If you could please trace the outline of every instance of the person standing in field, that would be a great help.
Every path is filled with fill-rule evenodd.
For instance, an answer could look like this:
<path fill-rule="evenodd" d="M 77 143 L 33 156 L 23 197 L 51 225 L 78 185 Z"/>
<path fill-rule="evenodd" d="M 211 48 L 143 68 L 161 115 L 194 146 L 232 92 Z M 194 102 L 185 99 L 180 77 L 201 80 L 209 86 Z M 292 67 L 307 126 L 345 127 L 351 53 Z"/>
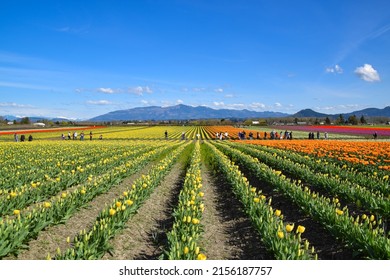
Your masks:
<path fill-rule="evenodd" d="M 93 134 L 91 130 L 89 136 L 90 134 L 90 140 L 92 140 L 93 136 Z"/>
<path fill-rule="evenodd" d="M 168 133 L 166 129 L 164 133 L 165 135 L 165 139 L 168 139 Z"/>
<path fill-rule="evenodd" d="M 72 133 L 68 132 L 68 140 L 71 140 L 71 134 Z"/>
<path fill-rule="evenodd" d="M 16 132 L 14 135 L 14 138 L 15 142 L 18 142 L 18 136 Z"/>

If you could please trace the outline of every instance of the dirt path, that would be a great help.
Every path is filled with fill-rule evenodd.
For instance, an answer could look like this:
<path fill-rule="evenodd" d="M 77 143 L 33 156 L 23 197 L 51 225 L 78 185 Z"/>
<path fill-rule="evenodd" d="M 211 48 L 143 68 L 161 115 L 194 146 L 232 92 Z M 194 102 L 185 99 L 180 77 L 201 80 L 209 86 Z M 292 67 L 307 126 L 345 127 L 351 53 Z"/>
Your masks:
<path fill-rule="evenodd" d="M 152 161 L 140 171 L 125 179 L 122 183 L 111 188 L 108 192 L 98 196 L 92 201 L 74 215 L 64 224 L 51 226 L 40 232 L 37 238 L 29 242 L 29 249 L 20 252 L 16 259 L 24 260 L 39 260 L 46 259 L 49 252 L 52 257 L 56 254 L 57 247 L 63 252 L 69 246 L 66 240 L 68 236 L 72 240 L 82 229 L 87 229 L 93 225 L 98 215 L 104 208 L 107 203 L 111 203 L 113 199 L 117 197 L 130 186 L 132 182 L 143 174 L 145 174 L 153 163 Z M 9 259 L 15 259 L 14 257 L 9 257 Z"/>
<path fill-rule="evenodd" d="M 105 254 L 102 259 L 137 260 L 155 260 L 160 257 L 167 242 L 166 236 L 166 232 L 170 230 L 173 224 L 172 211 L 176 205 L 179 192 L 183 184 L 183 179 L 185 175 L 182 162 L 179 162 L 175 164 L 170 172 L 160 185 L 145 202 L 139 209 L 137 214 L 133 218 L 128 221 L 124 230 L 120 234 L 116 235 L 110 243 L 113 247 L 112 252 Z"/>
<path fill-rule="evenodd" d="M 205 209 L 202 221 L 204 225 L 204 233 L 201 245 L 205 248 L 208 259 L 215 260 L 239 260 L 272 259 L 261 242 L 259 235 L 253 228 L 247 215 L 243 212 L 241 204 L 235 197 L 227 183 L 220 177 L 213 175 L 211 171 L 204 165 L 202 167 L 202 175 L 204 190 L 204 199 Z"/>

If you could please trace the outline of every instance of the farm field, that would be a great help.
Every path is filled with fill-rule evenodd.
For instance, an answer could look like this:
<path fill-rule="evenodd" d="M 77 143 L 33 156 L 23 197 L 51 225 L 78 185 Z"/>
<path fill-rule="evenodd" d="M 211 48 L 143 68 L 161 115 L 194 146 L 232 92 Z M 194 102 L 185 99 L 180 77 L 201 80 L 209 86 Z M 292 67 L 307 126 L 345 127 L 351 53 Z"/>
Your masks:
<path fill-rule="evenodd" d="M 0 259 L 7 260 L 81 259 L 106 260 L 275 260 L 308 260 L 312 259 L 333 260 L 390 259 L 390 190 L 389 185 L 390 155 L 390 142 L 380 139 L 367 141 L 345 140 L 237 140 L 241 128 L 227 127 L 173 126 L 91 127 L 85 129 L 85 141 L 61 140 L 59 131 L 35 132 L 33 142 L 14 142 L 12 134 L 0 135 Z M 228 139 L 215 140 L 216 132 L 228 133 Z M 93 139 L 89 140 L 89 131 L 93 131 Z"/>

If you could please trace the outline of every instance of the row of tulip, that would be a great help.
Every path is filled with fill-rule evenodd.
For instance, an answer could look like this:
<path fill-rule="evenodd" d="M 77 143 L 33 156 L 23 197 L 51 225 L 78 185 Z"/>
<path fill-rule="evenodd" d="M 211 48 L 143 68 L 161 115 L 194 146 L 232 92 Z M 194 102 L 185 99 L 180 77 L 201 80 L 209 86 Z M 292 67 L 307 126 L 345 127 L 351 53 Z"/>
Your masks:
<path fill-rule="evenodd" d="M 96 143 L 84 142 L 77 145 L 72 142 L 38 141 L 30 143 L 23 143 L 16 145 L 13 143 L 0 143 L 1 148 L 0 152 L 5 156 L 0 159 L 0 193 L 6 193 L 19 187 L 44 181 L 50 178 L 55 179 L 65 174 L 78 175 L 77 173 L 83 166 L 83 170 L 96 168 L 96 166 L 114 164 L 123 157 L 126 157 L 126 153 L 130 150 L 145 147 L 147 146 L 138 142 L 125 145 L 119 145 L 116 143 Z"/>
<path fill-rule="evenodd" d="M 347 207 L 340 208 L 336 198 L 330 199 L 310 190 L 308 187 L 304 187 L 299 181 L 288 179 L 280 170 L 275 170 L 264 164 L 260 163 L 258 159 L 224 145 L 220 144 L 215 144 L 224 153 L 250 170 L 250 172 L 260 180 L 272 186 L 288 197 L 306 213 L 321 224 L 336 237 L 344 241 L 346 245 L 352 247 L 358 253 L 367 258 L 378 259 L 390 259 L 390 239 L 386 236 L 381 219 L 377 219 L 374 215 L 370 215 L 368 220 L 366 213 L 355 218 L 348 213 Z"/>
<path fill-rule="evenodd" d="M 83 260 L 94 259 L 100 259 L 110 248 L 109 242 L 117 232 L 123 229 L 127 221 L 136 213 L 138 209 L 160 183 L 167 174 L 183 150 L 186 145 L 177 145 L 174 150 L 170 152 L 157 164 L 150 169 L 147 174 L 140 177 L 125 191 L 115 199 L 111 204 L 106 206 L 100 213 L 91 229 L 84 229 L 78 235 L 74 237 L 73 241 L 67 240 L 71 245 L 63 254 L 59 249 L 53 258 L 58 260 L 69 259 L 79 259 Z M 50 254 L 47 259 L 51 259 Z"/>
<path fill-rule="evenodd" d="M 112 155 L 95 155 L 95 160 L 102 163 L 100 164 L 90 163 L 82 167 L 80 165 L 76 168 L 68 172 L 61 172 L 61 175 L 56 175 L 54 179 L 47 175 L 40 181 L 33 182 L 30 184 L 15 188 L 6 192 L 4 190 L 0 198 L 0 210 L 1 216 L 12 214 L 13 209 L 21 209 L 33 204 L 41 202 L 49 198 L 59 192 L 82 183 L 87 180 L 91 181 L 94 176 L 98 176 L 123 164 L 141 155 L 158 147 L 157 145 L 152 145 L 148 147 L 139 147 L 135 146 L 132 150 L 124 152 L 122 155 L 115 156 L 114 161 Z"/>
<path fill-rule="evenodd" d="M 79 209 L 98 195 L 108 191 L 113 186 L 128 176 L 138 171 L 149 162 L 168 150 L 173 149 L 173 146 L 168 148 L 164 146 L 146 153 L 124 164 L 101 176 L 92 178 L 73 190 L 65 191 L 55 196 L 51 199 L 36 205 L 31 209 L 16 209 L 13 211 L 14 217 L 0 218 L 0 259 L 12 253 L 17 255 L 20 249 L 27 247 L 27 242 L 37 236 L 41 230 L 48 226 L 64 222 L 68 219 Z"/>
<path fill-rule="evenodd" d="M 289 150 L 285 150 L 262 145 L 251 145 L 252 148 L 255 148 L 260 151 L 273 154 L 278 155 L 281 160 L 288 159 L 294 162 L 308 166 L 313 172 L 317 172 L 325 174 L 329 174 L 329 176 L 333 176 L 349 182 L 363 186 L 369 189 L 374 193 L 378 192 L 386 196 L 390 195 L 389 180 L 389 175 L 380 175 L 376 172 L 359 172 L 353 165 L 351 166 L 337 162 L 326 157 L 318 158 L 313 155 L 302 154 Z"/>
<path fill-rule="evenodd" d="M 292 259 L 296 260 L 303 259 L 316 259 L 317 256 L 313 247 L 309 245 L 309 241 L 302 239 L 301 234 L 305 232 L 305 227 L 298 225 L 296 228 L 294 223 L 288 223 L 284 221 L 284 216 L 278 208 L 274 210 L 271 204 L 271 198 L 267 200 L 263 193 L 255 187 L 251 186 L 247 179 L 240 170 L 239 167 L 213 145 L 207 142 L 205 148 L 205 153 L 208 154 L 210 163 L 216 171 L 222 173 L 232 187 L 235 194 L 241 202 L 246 212 L 249 216 L 255 228 L 258 232 L 267 249 L 273 254 L 276 259 L 283 260 Z"/>
<path fill-rule="evenodd" d="M 290 141 L 255 141 L 251 143 L 291 150 L 306 154 L 312 154 L 320 158 L 326 157 L 342 164 L 342 165 L 347 164 L 359 169 L 360 172 L 371 172 L 374 170 L 385 173 L 390 170 L 390 142 L 384 141 L 342 141 L 332 140 L 324 141 L 302 140 Z"/>
<path fill-rule="evenodd" d="M 325 190 L 332 195 L 342 198 L 350 202 L 357 202 L 359 207 L 362 207 L 371 212 L 382 216 L 385 218 L 390 217 L 390 200 L 381 193 L 377 191 L 375 192 L 358 184 L 353 182 L 353 175 L 349 174 L 345 180 L 341 179 L 337 173 L 322 173 L 314 171 L 311 166 L 301 162 L 297 163 L 293 161 L 287 156 L 279 156 L 276 152 L 271 153 L 244 145 L 235 143 L 228 145 L 256 158 L 268 165 L 278 170 L 282 170 L 287 174 L 303 181 L 304 183 L 319 187 Z M 319 165 L 320 161 L 316 164 Z"/>
<path fill-rule="evenodd" d="M 204 194 L 202 191 L 201 165 L 200 144 L 196 141 L 195 146 L 186 174 L 183 186 L 179 194 L 178 204 L 173 213 L 174 223 L 171 231 L 167 233 L 168 243 L 168 249 L 162 258 L 173 260 L 193 260 L 198 259 L 202 260 L 206 258 L 205 254 L 201 253 L 199 243 L 203 229 L 201 222 L 204 207 L 203 198 Z"/>

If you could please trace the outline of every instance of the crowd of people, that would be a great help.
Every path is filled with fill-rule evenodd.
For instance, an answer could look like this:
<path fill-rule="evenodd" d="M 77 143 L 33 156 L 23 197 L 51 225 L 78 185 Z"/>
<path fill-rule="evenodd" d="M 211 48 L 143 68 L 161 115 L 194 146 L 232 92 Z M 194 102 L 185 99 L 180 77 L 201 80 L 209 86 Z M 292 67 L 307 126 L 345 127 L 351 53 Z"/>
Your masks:
<path fill-rule="evenodd" d="M 255 140 L 266 139 L 287 139 L 291 140 L 293 139 L 293 135 L 291 130 L 290 132 L 286 130 L 285 132 L 281 131 L 280 133 L 274 130 L 272 130 L 269 134 L 266 132 L 263 133 L 263 136 L 261 136 L 261 132 L 256 132 L 256 136 L 252 133 L 254 132 L 249 132 L 248 137 L 246 131 L 240 131 L 238 134 L 239 141 L 240 140 L 250 140 L 257 139 Z"/>
<path fill-rule="evenodd" d="M 18 135 L 17 133 L 14 133 L 14 140 L 15 142 L 19 142 L 19 139 L 20 141 L 20 142 L 24 142 L 26 139 L 25 135 L 23 134 L 20 136 L 20 140 Z M 33 136 L 31 135 L 29 135 L 28 140 L 28 141 L 32 142 L 30 141 L 33 141 Z"/>
<path fill-rule="evenodd" d="M 67 140 L 65 139 L 72 140 L 77 140 L 78 138 L 78 134 L 76 130 L 75 132 L 71 133 L 72 132 L 68 132 L 67 137 L 66 139 L 65 134 L 62 134 L 61 137 L 62 140 Z M 84 140 L 85 139 L 85 135 L 83 131 L 80 134 L 80 140 Z M 89 134 L 89 138 L 92 142 L 93 138 L 93 133 L 91 130 Z M 103 138 L 103 136 L 101 134 L 99 137 L 99 140 L 102 140 Z"/>

